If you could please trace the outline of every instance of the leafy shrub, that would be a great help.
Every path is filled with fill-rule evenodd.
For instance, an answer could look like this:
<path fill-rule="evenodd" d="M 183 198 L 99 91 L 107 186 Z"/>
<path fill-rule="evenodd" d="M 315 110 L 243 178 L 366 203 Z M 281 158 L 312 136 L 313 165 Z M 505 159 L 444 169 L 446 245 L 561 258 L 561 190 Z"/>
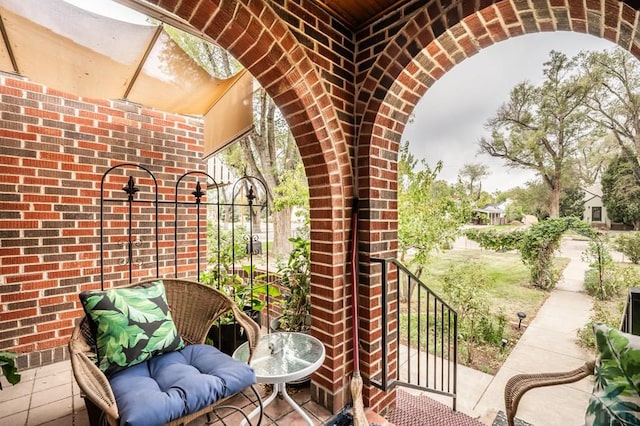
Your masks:
<path fill-rule="evenodd" d="M 554 252 L 559 248 L 562 235 L 565 231 L 571 229 L 582 235 L 596 240 L 596 231 L 586 223 L 574 217 L 566 217 L 564 218 L 551 218 L 538 223 L 530 227 L 523 237 L 519 246 L 522 259 L 524 264 L 528 266 L 531 272 L 531 281 L 534 286 L 548 290 L 554 288 L 560 277 L 559 272 L 554 268 L 553 263 Z"/>
<path fill-rule="evenodd" d="M 613 242 L 614 248 L 622 253 L 630 259 L 632 263 L 636 264 L 640 263 L 640 232 L 634 232 L 630 233 L 620 234 Z"/>
<path fill-rule="evenodd" d="M 513 230 L 508 232 L 495 230 L 497 229 L 485 229 L 481 230 L 477 229 L 469 229 L 465 231 L 465 236 L 471 240 L 477 242 L 481 248 L 499 251 L 506 251 L 518 249 L 520 242 L 525 232 L 521 230 Z"/>
<path fill-rule="evenodd" d="M 616 304 L 609 304 L 602 302 L 595 302 L 593 308 L 593 312 L 588 323 L 583 327 L 577 331 L 577 336 L 581 345 L 586 348 L 595 350 L 596 346 L 595 337 L 593 331 L 593 323 L 602 323 L 615 328 L 620 328 L 620 322 L 624 306 L 623 302 Z"/>
<path fill-rule="evenodd" d="M 513 203 L 509 203 L 506 207 L 505 215 L 506 215 L 508 221 L 510 222 L 514 221 L 518 221 L 522 222 L 524 218 L 524 212 L 522 207 L 518 206 Z"/>
<path fill-rule="evenodd" d="M 588 247 L 582 255 L 583 261 L 589 263 L 590 269 L 585 272 L 585 286 L 589 294 L 600 300 L 605 300 L 619 293 L 620 287 L 612 275 L 612 272 L 615 267 L 611 256 L 602 243 L 598 242 L 590 241 Z"/>
<path fill-rule="evenodd" d="M 495 229 L 480 230 L 476 229 L 470 229 L 464 232 L 466 237 L 476 242 L 484 249 L 490 249 L 498 251 L 519 250 L 524 264 L 530 268 L 532 284 L 540 288 L 547 289 L 554 288 L 560 277 L 559 272 L 554 269 L 552 261 L 554 253 L 559 247 L 561 237 L 564 232 L 570 229 L 590 238 L 596 238 L 595 232 L 589 225 L 574 217 L 548 219 L 538 223 L 525 230 L 518 229 L 507 232 L 501 232 Z"/>
<path fill-rule="evenodd" d="M 599 279 L 597 270 L 593 268 L 586 271 L 585 276 L 585 288 L 589 294 L 599 300 L 608 300 L 625 292 L 629 287 L 640 286 L 640 274 L 635 268 L 631 267 L 618 266 L 612 263 L 604 269 L 601 283 Z"/>
<path fill-rule="evenodd" d="M 478 333 L 480 341 L 496 345 L 500 345 L 505 334 L 505 329 L 508 321 L 503 311 L 496 315 L 486 315 L 481 318 L 478 325 Z"/>
<path fill-rule="evenodd" d="M 459 333 L 466 346 L 467 364 L 472 363 L 472 344 L 483 343 L 498 344 L 502 339 L 507 320 L 504 315 L 495 316 L 491 312 L 488 300 L 487 288 L 492 282 L 485 265 L 474 261 L 452 265 L 443 277 L 443 290 L 450 305 L 457 311 L 459 320 Z"/>

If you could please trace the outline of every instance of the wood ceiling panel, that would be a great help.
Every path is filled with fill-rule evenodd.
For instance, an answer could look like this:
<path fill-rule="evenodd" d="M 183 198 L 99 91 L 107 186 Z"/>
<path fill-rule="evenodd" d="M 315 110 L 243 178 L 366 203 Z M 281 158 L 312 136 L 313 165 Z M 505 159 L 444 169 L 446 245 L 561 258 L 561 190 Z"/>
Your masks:
<path fill-rule="evenodd" d="M 402 4 L 406 3 L 406 0 L 316 0 L 316 2 L 329 11 L 335 16 L 353 29 L 357 29 L 389 10 Z"/>

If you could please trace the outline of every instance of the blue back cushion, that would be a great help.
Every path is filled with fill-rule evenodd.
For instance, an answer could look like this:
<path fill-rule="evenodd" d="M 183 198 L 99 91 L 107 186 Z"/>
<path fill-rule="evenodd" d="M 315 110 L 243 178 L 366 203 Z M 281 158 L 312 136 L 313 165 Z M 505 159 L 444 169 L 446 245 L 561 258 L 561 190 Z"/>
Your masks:
<path fill-rule="evenodd" d="M 116 373 L 109 379 L 120 414 L 120 425 L 134 426 L 149 425 L 161 425 L 208 406 L 225 397 L 230 396 L 257 382 L 252 367 L 233 359 L 210 345 L 190 345 L 179 351 L 166 353 Z"/>

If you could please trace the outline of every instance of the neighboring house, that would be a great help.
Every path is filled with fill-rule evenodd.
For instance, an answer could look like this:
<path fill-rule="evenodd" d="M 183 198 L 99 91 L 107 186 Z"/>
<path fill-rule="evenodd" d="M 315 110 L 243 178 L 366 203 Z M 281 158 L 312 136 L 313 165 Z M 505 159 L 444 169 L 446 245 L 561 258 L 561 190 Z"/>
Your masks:
<path fill-rule="evenodd" d="M 495 204 L 489 204 L 482 208 L 475 209 L 473 213 L 475 223 L 477 217 L 484 216 L 488 218 L 488 222 L 484 223 L 479 221 L 478 224 L 496 225 L 501 225 L 506 224 L 505 208 L 501 205 Z"/>
<path fill-rule="evenodd" d="M 610 228 L 611 227 L 611 223 L 607 215 L 606 209 L 603 204 L 602 197 L 602 190 L 600 184 L 595 184 L 585 189 L 583 220 L 594 226 Z"/>

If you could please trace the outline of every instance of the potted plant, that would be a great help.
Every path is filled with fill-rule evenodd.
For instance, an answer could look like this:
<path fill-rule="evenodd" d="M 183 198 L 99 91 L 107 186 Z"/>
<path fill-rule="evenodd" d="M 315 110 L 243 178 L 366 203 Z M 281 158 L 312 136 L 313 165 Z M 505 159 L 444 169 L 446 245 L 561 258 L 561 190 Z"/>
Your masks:
<path fill-rule="evenodd" d="M 254 268 L 247 266 L 242 267 L 243 273 L 231 273 L 226 267 L 220 266 L 208 270 L 201 273 L 200 278 L 201 283 L 218 289 L 234 300 L 237 306 L 249 315 L 257 323 L 261 326 L 261 313 L 265 306 L 265 298 L 270 297 L 277 297 L 281 295 L 276 287 L 265 282 L 263 275 L 256 275 Z M 211 327 L 208 337 L 223 353 L 231 354 L 240 345 L 246 341 L 246 337 L 242 328 L 235 320 L 234 315 L 230 312 L 220 318 L 219 322 Z"/>
<path fill-rule="evenodd" d="M 282 305 L 282 315 L 273 319 L 270 325 L 272 330 L 276 330 L 293 332 L 308 331 L 310 326 L 310 242 L 299 237 L 289 239 L 293 244 L 293 248 L 286 264 L 279 268 L 278 273 L 281 279 L 281 286 L 285 293 Z"/>

